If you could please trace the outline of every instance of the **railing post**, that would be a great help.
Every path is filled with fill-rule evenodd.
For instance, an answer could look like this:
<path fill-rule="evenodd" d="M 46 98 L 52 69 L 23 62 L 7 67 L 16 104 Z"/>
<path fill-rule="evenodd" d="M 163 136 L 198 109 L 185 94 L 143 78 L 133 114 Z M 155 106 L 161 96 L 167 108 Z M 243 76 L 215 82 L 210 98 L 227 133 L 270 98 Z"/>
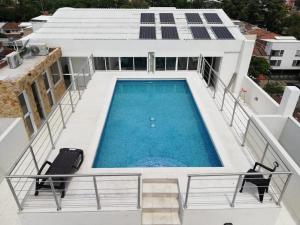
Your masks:
<path fill-rule="evenodd" d="M 78 93 L 79 97 L 79 99 L 81 99 L 81 95 L 79 87 L 79 73 L 77 76 L 77 82 L 75 81 Z"/>
<path fill-rule="evenodd" d="M 10 189 L 15 200 L 18 207 L 19 211 L 22 211 L 23 209 L 19 201 L 14 189 L 12 184 L 11 183 L 10 178 L 6 177 L 6 180 Z"/>
<path fill-rule="evenodd" d="M 48 119 L 47 118 L 46 123 L 47 127 L 50 139 L 52 145 L 52 149 L 55 149 L 55 145 L 53 139 L 53 138 L 50 127 Z"/>
<path fill-rule="evenodd" d="M 63 128 L 64 130 L 66 127 L 66 126 L 63 113 L 61 103 L 58 103 L 61 117 L 62 118 Z"/>
<path fill-rule="evenodd" d="M 138 175 L 138 189 L 137 204 L 137 209 L 140 209 L 140 202 L 141 188 L 141 175 Z"/>
<path fill-rule="evenodd" d="M 231 120 L 230 125 L 231 127 L 233 124 L 233 122 L 236 109 L 238 103 L 238 99 L 236 99 L 236 102 L 235 100 L 233 111 Z"/>
<path fill-rule="evenodd" d="M 187 208 L 188 201 L 189 193 L 190 186 L 191 176 L 188 176 L 188 180 L 187 185 L 186 193 L 184 205 L 184 208 Z"/>
<path fill-rule="evenodd" d="M 97 177 L 93 176 L 93 180 L 95 192 L 96 196 L 97 208 L 99 211 L 101 209 L 100 200 L 98 192 L 97 181 L 96 183 L 96 178 Z"/>
<path fill-rule="evenodd" d="M 84 82 L 84 87 L 86 90 L 87 86 L 87 82 L 85 76 L 84 69 L 82 69 L 83 78 Z"/>
<path fill-rule="evenodd" d="M 70 99 L 71 106 L 73 114 L 75 112 L 73 102 L 72 95 L 70 89 L 68 91 Z"/>
<path fill-rule="evenodd" d="M 223 111 L 224 104 L 225 100 L 226 92 L 227 92 L 227 88 L 225 86 L 222 100 L 221 108 L 220 111 Z"/>
<path fill-rule="evenodd" d="M 235 191 L 233 196 L 232 201 L 230 205 L 232 206 L 230 207 L 234 207 L 237 194 L 241 181 L 242 177 L 242 175 L 239 175 L 238 181 L 236 186 Z"/>
<path fill-rule="evenodd" d="M 262 157 L 260 161 L 260 163 L 263 163 L 264 160 L 269 146 L 269 142 L 268 142 L 264 150 Z"/>
<path fill-rule="evenodd" d="M 53 182 L 52 177 L 49 177 L 49 181 L 51 189 L 52 192 L 54 197 L 57 208 L 57 212 L 58 211 L 61 209 L 61 205 L 60 207 L 59 203 L 55 190 Z"/>
<path fill-rule="evenodd" d="M 39 170 L 38 163 L 37 164 L 36 158 L 34 154 L 32 146 L 30 144 L 29 149 L 30 147 L 30 152 L 32 156 L 34 164 L 38 173 Z"/>
<path fill-rule="evenodd" d="M 289 173 L 285 183 L 278 199 L 277 204 L 278 205 L 280 205 L 281 201 L 286 190 L 289 182 L 290 180 L 290 178 L 292 174 L 290 173 Z"/>
<path fill-rule="evenodd" d="M 211 79 L 212 69 L 211 65 L 210 64 L 209 73 L 207 84 L 207 89 L 210 85 Z"/>
<path fill-rule="evenodd" d="M 243 139 L 241 145 L 242 146 L 246 145 L 245 144 L 247 133 L 249 129 L 251 120 L 250 119 L 249 117 L 247 124 L 245 132 L 243 136 Z"/>

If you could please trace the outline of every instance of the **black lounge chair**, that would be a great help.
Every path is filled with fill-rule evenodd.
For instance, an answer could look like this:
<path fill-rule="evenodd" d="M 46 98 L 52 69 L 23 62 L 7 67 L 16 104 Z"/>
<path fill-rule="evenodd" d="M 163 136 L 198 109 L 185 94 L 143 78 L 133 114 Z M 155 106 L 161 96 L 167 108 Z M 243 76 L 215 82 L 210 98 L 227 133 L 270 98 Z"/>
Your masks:
<path fill-rule="evenodd" d="M 57 175 L 72 174 L 76 172 L 80 167 L 83 161 L 83 150 L 79 149 L 66 148 L 62 148 L 57 156 L 53 162 L 45 161 L 39 170 L 37 175 L 41 175 L 44 168 L 47 164 L 50 166 L 46 172 L 45 175 Z M 54 177 L 52 178 L 53 184 L 55 189 L 61 191 L 61 198 L 65 197 L 65 190 L 67 181 L 70 177 Z M 50 183 L 48 178 L 36 178 L 35 197 L 39 194 L 39 189 L 51 189 Z"/>
<path fill-rule="evenodd" d="M 262 204 L 263 201 L 265 191 L 267 194 L 268 192 L 269 185 L 272 177 L 272 174 L 269 175 L 266 179 L 263 175 L 259 174 L 255 174 L 255 173 L 259 173 L 259 171 L 256 171 L 256 167 L 258 166 L 263 168 L 271 172 L 275 172 L 276 169 L 279 165 L 275 160 L 273 169 L 270 168 L 260 163 L 256 162 L 253 168 L 253 169 L 248 170 L 247 173 L 251 173 L 253 174 L 245 175 L 244 177 L 240 191 L 241 193 L 243 190 L 245 182 L 249 182 L 257 186 L 258 191 L 259 195 L 259 199 Z"/>

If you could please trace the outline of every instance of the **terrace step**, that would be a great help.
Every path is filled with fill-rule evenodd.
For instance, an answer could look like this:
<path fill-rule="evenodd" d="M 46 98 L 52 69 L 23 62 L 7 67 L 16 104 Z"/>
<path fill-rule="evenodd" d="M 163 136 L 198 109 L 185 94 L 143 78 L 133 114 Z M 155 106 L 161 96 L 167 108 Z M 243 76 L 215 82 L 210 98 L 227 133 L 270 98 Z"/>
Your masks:
<path fill-rule="evenodd" d="M 145 225 L 180 225 L 180 220 L 177 212 L 144 212 L 142 215 L 142 224 Z"/>
<path fill-rule="evenodd" d="M 143 197 L 143 205 L 142 203 L 143 212 L 178 212 L 179 210 L 179 204 L 177 198 L 178 197 Z"/>
<path fill-rule="evenodd" d="M 178 188 L 177 183 L 163 183 L 161 182 L 157 183 L 147 182 L 143 182 L 143 197 L 152 197 L 150 196 L 157 197 L 177 197 L 178 195 Z"/>

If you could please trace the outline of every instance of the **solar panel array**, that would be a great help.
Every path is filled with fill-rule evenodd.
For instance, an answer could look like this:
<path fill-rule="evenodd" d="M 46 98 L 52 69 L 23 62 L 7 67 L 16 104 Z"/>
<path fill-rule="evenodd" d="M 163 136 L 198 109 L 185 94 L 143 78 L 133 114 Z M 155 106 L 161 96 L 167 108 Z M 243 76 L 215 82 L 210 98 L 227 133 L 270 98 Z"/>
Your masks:
<path fill-rule="evenodd" d="M 177 33 L 177 28 L 175 27 L 170 27 L 172 26 L 166 27 L 168 26 L 162 26 L 161 29 L 162 35 L 162 39 L 179 39 L 178 32 Z"/>
<path fill-rule="evenodd" d="M 175 22 L 174 15 L 171 13 L 159 13 L 160 18 L 160 22 L 163 24 L 175 24 Z"/>
<path fill-rule="evenodd" d="M 141 26 L 140 28 L 139 39 L 156 39 L 156 30 L 154 26 Z"/>
<path fill-rule="evenodd" d="M 186 19 L 188 24 L 201 24 L 203 23 L 201 19 L 199 14 L 197 13 L 185 13 Z"/>
<path fill-rule="evenodd" d="M 203 40 L 207 40 L 211 39 L 211 38 L 206 28 L 205 27 L 193 26 L 194 27 L 190 27 L 192 34 L 194 39 L 201 40 L 201 39 Z"/>
<path fill-rule="evenodd" d="M 141 12 L 140 23 L 145 24 L 154 24 L 155 22 L 155 17 L 154 13 L 142 13 Z"/>
<path fill-rule="evenodd" d="M 233 35 L 231 34 L 227 28 L 228 27 L 211 27 L 212 30 L 217 38 L 218 39 L 234 39 Z"/>
<path fill-rule="evenodd" d="M 221 19 L 220 18 L 217 13 L 205 13 L 203 14 L 206 20 L 209 24 L 221 24 L 223 23 Z"/>

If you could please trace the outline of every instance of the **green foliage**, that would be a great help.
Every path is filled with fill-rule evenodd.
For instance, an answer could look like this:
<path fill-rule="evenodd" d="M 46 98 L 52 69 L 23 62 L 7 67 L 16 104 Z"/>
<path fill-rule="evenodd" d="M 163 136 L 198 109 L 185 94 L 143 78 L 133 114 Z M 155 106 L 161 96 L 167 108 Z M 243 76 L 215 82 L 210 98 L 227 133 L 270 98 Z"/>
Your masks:
<path fill-rule="evenodd" d="M 269 64 L 267 60 L 263 58 L 256 57 L 252 57 L 249 68 L 249 75 L 251 75 L 256 78 L 257 77 L 261 74 L 267 74 L 269 70 Z"/>
<path fill-rule="evenodd" d="M 300 39 L 300 15 L 298 14 L 291 14 L 290 16 L 285 19 L 284 24 L 285 29 L 284 30 L 284 34 L 285 34 L 289 35 L 294 36 L 298 39 Z"/>
<path fill-rule="evenodd" d="M 284 91 L 284 86 L 278 82 L 272 81 L 268 83 L 267 83 L 265 87 L 264 88 L 265 91 L 271 95 L 274 94 L 282 94 Z"/>

